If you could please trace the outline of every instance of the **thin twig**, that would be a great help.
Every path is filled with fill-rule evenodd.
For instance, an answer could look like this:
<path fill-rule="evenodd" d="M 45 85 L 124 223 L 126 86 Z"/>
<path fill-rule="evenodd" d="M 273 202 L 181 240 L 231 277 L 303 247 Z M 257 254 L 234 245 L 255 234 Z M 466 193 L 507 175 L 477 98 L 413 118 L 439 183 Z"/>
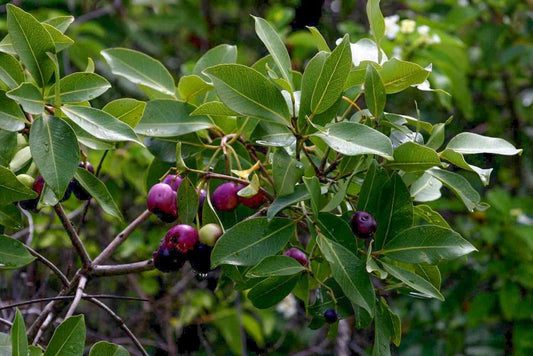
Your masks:
<path fill-rule="evenodd" d="M 101 265 L 93 266 L 91 272 L 90 270 L 90 275 L 99 276 L 110 276 L 127 274 L 134 273 L 138 273 L 154 269 L 153 259 L 148 260 L 134 263 L 115 265 Z"/>
<path fill-rule="evenodd" d="M 28 221 L 28 235 L 26 239 L 26 244 L 29 245 L 30 245 L 33 239 L 34 233 L 34 224 L 33 219 L 31 213 L 24 209 L 23 209 L 19 206 L 18 206 L 23 215 L 25 215 Z"/>
<path fill-rule="evenodd" d="M 65 316 L 65 319 L 71 317 L 74 313 L 82 298 L 87 281 L 87 277 L 86 276 L 82 276 L 79 281 L 74 300 L 73 301 L 70 307 Z"/>
<path fill-rule="evenodd" d="M 0 319 L 0 323 L 2 323 L 10 327 L 12 326 L 12 322 L 9 321 L 5 319 L 1 318 Z"/>
<path fill-rule="evenodd" d="M 78 254 L 81 260 L 84 267 L 90 266 L 91 262 L 90 257 L 76 231 L 72 225 L 71 221 L 66 215 L 60 203 L 54 206 L 54 209 L 61 221 L 63 226 L 67 232 L 70 238 L 72 243 Z"/>
<path fill-rule="evenodd" d="M 57 266 L 32 248 L 27 245 L 26 244 L 26 249 L 41 262 L 53 271 L 58 277 L 61 281 L 64 286 L 67 287 L 69 286 L 69 281 L 67 277 L 61 272 Z"/>
<path fill-rule="evenodd" d="M 121 232 L 117 235 L 111 243 L 95 258 L 93 262 L 93 266 L 97 266 L 109 257 L 127 238 L 132 232 L 146 220 L 151 216 L 151 211 L 145 210 Z"/>

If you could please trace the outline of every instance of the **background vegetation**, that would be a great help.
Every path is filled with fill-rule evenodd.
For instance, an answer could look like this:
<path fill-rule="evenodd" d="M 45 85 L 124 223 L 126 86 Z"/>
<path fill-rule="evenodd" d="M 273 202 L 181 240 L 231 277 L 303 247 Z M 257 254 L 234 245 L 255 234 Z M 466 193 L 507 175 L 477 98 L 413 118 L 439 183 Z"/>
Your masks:
<path fill-rule="evenodd" d="M 409 355 L 457 354 L 474 355 L 525 355 L 533 353 L 533 144 L 533 2 L 518 0 L 456 1 L 446 0 L 383 1 L 382 10 L 387 19 L 387 39 L 383 45 L 387 55 L 413 61 L 425 67 L 432 63 L 431 87 L 449 91 L 453 98 L 437 93 L 412 90 L 422 119 L 432 123 L 443 122 L 453 114 L 453 121 L 447 128 L 447 137 L 465 131 L 504 138 L 525 150 L 521 156 L 479 156 L 472 164 L 496 167 L 490 185 L 492 192 L 483 197 L 492 207 L 484 212 L 467 214 L 456 199 L 445 199 L 434 205 L 457 230 L 480 251 L 464 259 L 443 264 L 442 270 L 444 302 L 397 297 L 391 306 L 401 317 L 404 337 L 397 353 Z M 140 50 L 162 61 L 176 78 L 191 72 L 195 61 L 208 49 L 223 43 L 237 44 L 238 62 L 250 65 L 267 52 L 254 33 L 251 14 L 265 17 L 285 36 L 295 68 L 302 69 L 316 49 L 313 37 L 305 30 L 305 25 L 317 25 L 331 45 L 344 33 L 349 33 L 353 43 L 369 32 L 363 1 L 306 1 L 305 10 L 298 1 L 198 0 L 65 1 L 64 0 L 12 1 L 41 19 L 64 14 L 77 16 L 68 33 L 76 43 L 66 51 L 70 60 L 63 61 L 65 73 L 86 69 L 88 56 L 94 59 L 97 71 L 113 83 L 113 88 L 100 98 L 103 104 L 124 95 L 145 98 L 135 86 L 112 76 L 100 55 L 102 49 L 119 46 Z M 346 344 L 354 354 L 364 354 L 374 338 L 371 334 L 349 329 L 332 339 L 325 338 L 327 329 L 309 330 L 304 312 L 295 300 L 286 300 L 280 306 L 267 310 L 257 310 L 250 304 L 214 289 L 216 275 L 200 278 L 185 268 L 179 274 L 163 275 L 155 271 L 140 275 L 99 280 L 88 292 L 139 296 L 149 299 L 150 303 L 117 301 L 109 303 L 149 348 L 163 355 L 177 351 L 224 354 L 241 350 L 244 339 L 248 352 L 318 354 L 331 354 Z M 102 176 L 128 221 L 141 213 L 151 178 L 143 176 L 154 156 L 165 162 L 165 151 L 152 147 L 151 155 L 136 145 L 126 150 L 118 150 L 103 161 Z M 55 281 L 44 267 L 34 264 L 24 270 L 0 273 L 0 302 L 6 304 L 31 298 L 52 296 Z M 52 212 L 36 216 L 33 245 L 72 271 L 75 267 L 75 258 L 59 222 Z M 134 233 L 121 248 L 117 262 L 148 258 L 165 232 L 165 227 L 153 221 Z M 80 308 L 86 315 L 88 342 L 105 339 L 127 346 L 130 342 L 105 314 L 83 303 Z M 83 225 L 84 230 L 101 239 L 87 242 L 95 251 L 119 231 L 99 209 L 90 209 Z M 415 102 L 391 95 L 386 110 L 417 115 Z M 77 222 L 81 221 L 83 210 L 70 201 L 65 204 Z M 244 313 L 245 338 L 241 338 L 237 322 L 239 313 Z M 1 6 L 0 31 L 7 34 L 5 9 Z M 95 152 L 88 158 L 93 162 L 100 162 L 102 152 Z M 1 317 L 11 319 L 13 310 L 1 310 Z M 37 304 L 27 311 L 37 315 L 41 307 Z M 480 182 L 476 189 L 484 192 Z M 27 230 L 18 233 L 27 237 Z"/>

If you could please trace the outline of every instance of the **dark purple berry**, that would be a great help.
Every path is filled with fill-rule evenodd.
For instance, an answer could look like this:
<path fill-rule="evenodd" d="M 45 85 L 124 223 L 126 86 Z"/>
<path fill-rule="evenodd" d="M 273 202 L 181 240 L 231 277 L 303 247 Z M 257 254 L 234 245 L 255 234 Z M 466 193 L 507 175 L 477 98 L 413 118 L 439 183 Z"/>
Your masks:
<path fill-rule="evenodd" d="M 238 198 L 239 202 L 248 207 L 253 208 L 251 209 L 256 209 L 262 205 L 266 200 L 266 199 L 264 195 L 261 191 L 258 191 L 258 193 L 251 197 L 246 197 L 238 196 Z M 239 191 L 245 187 L 243 184 L 239 185 Z"/>
<path fill-rule="evenodd" d="M 164 240 L 166 243 L 176 247 L 180 251 L 185 254 L 192 250 L 193 250 L 199 239 L 198 231 L 193 227 L 189 225 L 184 224 L 180 224 L 172 227 L 168 230 Z"/>
<path fill-rule="evenodd" d="M 338 316 L 337 312 L 333 309 L 327 309 L 324 314 L 324 318 L 326 322 L 331 324 L 336 322 L 338 320 Z"/>
<path fill-rule="evenodd" d="M 308 264 L 307 258 L 304 252 L 296 248 L 291 248 L 284 253 L 287 256 L 292 258 L 296 260 L 301 264 L 305 266 Z"/>
<path fill-rule="evenodd" d="M 170 186 L 175 191 L 177 191 L 179 187 L 179 186 L 183 179 L 181 176 L 177 175 L 167 175 L 162 182 Z"/>
<path fill-rule="evenodd" d="M 195 247 L 192 251 L 189 256 L 189 261 L 191 265 L 194 270 L 200 273 L 206 273 L 211 271 L 211 255 L 212 247 L 202 243 L 197 243 Z"/>
<path fill-rule="evenodd" d="M 157 215 L 162 221 L 167 222 L 172 222 L 176 220 L 177 216 L 177 195 L 175 191 L 168 185 L 164 183 L 158 183 L 151 188 L 148 194 L 147 201 L 148 210 Z"/>
<path fill-rule="evenodd" d="M 198 194 L 199 200 L 199 210 L 201 211 L 202 208 L 205 200 L 207 196 L 207 194 L 206 190 L 203 189 L 202 188 Z"/>
<path fill-rule="evenodd" d="M 366 238 L 371 238 L 376 231 L 377 227 L 377 224 L 375 220 L 372 215 L 366 212 L 362 211 L 356 211 L 353 215 L 350 220 L 351 227 L 354 234 L 358 237 L 368 239 Z"/>
<path fill-rule="evenodd" d="M 236 209 L 239 203 L 237 193 L 239 189 L 238 185 L 231 182 L 227 182 L 217 187 L 213 193 L 212 197 L 212 201 L 216 209 L 222 211 L 232 211 Z"/>
<path fill-rule="evenodd" d="M 70 183 L 72 193 L 80 200 L 88 200 L 92 197 L 91 196 L 82 186 L 77 180 L 73 179 Z M 90 162 L 86 162 L 86 166 L 84 162 L 80 162 L 77 167 L 83 168 L 90 172 L 90 173 L 94 174 L 94 168 Z"/>
<path fill-rule="evenodd" d="M 32 188 L 38 195 L 38 197 L 33 199 L 21 201 L 19 203 L 21 208 L 28 210 L 36 211 L 37 210 L 37 206 L 41 195 L 44 188 L 44 180 L 43 178 L 40 174 L 34 181 Z"/>
<path fill-rule="evenodd" d="M 182 267 L 186 260 L 186 256 L 178 250 L 174 248 L 167 244 L 163 243 L 153 254 L 154 262 L 154 266 L 159 270 L 166 273 L 171 272 L 178 271 Z"/>

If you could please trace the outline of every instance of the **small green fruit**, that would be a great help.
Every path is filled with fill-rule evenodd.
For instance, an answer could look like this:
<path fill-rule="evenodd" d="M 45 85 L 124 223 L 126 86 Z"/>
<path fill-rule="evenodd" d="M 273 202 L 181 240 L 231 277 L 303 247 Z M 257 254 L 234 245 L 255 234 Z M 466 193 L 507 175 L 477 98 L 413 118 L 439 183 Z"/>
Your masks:
<path fill-rule="evenodd" d="M 28 188 L 32 190 L 35 180 L 34 178 L 26 174 L 20 174 L 16 176 L 19 181 L 20 182 Z"/>
<path fill-rule="evenodd" d="M 210 246 L 214 246 L 219 237 L 222 236 L 223 232 L 220 226 L 216 224 L 212 223 L 211 223 L 202 227 L 199 232 L 199 241 L 203 244 Z"/>

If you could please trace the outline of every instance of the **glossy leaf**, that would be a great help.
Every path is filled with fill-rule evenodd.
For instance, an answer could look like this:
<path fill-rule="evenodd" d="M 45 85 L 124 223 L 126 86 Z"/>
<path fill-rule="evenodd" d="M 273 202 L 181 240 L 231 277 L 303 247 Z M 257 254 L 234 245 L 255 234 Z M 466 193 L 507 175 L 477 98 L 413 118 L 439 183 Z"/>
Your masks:
<path fill-rule="evenodd" d="M 255 285 L 250 291 L 247 296 L 255 307 L 261 309 L 268 308 L 282 301 L 293 289 L 298 281 L 299 277 L 298 275 L 294 275 L 290 276 L 279 276 L 269 277 Z"/>
<path fill-rule="evenodd" d="M 289 55 L 286 47 L 279 35 L 275 30 L 270 23 L 262 18 L 253 16 L 255 23 L 255 31 L 271 55 L 274 62 L 285 80 L 290 83 L 292 82 L 291 63 Z"/>
<path fill-rule="evenodd" d="M 81 106 L 70 106 L 61 108 L 66 116 L 76 124 L 93 136 L 101 140 L 106 141 L 113 142 L 130 141 L 142 144 L 131 127 L 107 113 L 107 112 L 94 108 Z"/>
<path fill-rule="evenodd" d="M 426 69 L 414 63 L 400 60 L 392 57 L 389 61 L 385 62 L 379 72 L 381 78 L 387 94 L 391 94 L 399 92 L 413 85 L 423 83 L 427 78 L 431 72 L 431 70 Z"/>
<path fill-rule="evenodd" d="M 43 112 L 45 103 L 41 92 L 34 84 L 30 83 L 23 83 L 15 89 L 13 89 L 6 93 L 6 96 L 20 103 L 25 111 L 31 114 L 37 115 Z"/>
<path fill-rule="evenodd" d="M 74 17 L 72 16 L 57 16 L 46 20 L 41 23 L 45 23 L 50 25 L 54 27 L 62 33 L 64 33 L 68 28 L 74 21 Z"/>
<path fill-rule="evenodd" d="M 173 96 L 175 92 L 175 86 L 174 79 L 165 67 L 158 61 L 143 53 L 129 49 L 123 48 L 111 48 L 100 52 L 111 68 L 113 74 L 123 77 L 136 84 L 140 84 L 149 88 L 167 95 Z"/>
<path fill-rule="evenodd" d="M 432 167 L 441 165 L 441 163 L 437 152 L 432 149 L 413 142 L 407 142 L 397 147 L 394 151 L 394 161 L 387 163 L 387 167 L 394 169 L 402 170 L 406 172 L 413 172 L 424 171 Z"/>
<path fill-rule="evenodd" d="M 274 181 L 274 185 L 276 189 L 278 196 L 284 196 L 293 193 L 296 185 L 300 180 L 303 174 L 303 165 L 293 157 L 289 156 L 287 152 L 281 148 L 277 148 L 274 154 L 272 166 L 273 172 L 272 176 Z"/>
<path fill-rule="evenodd" d="M 440 153 L 440 157 L 460 168 L 476 173 L 479 177 L 484 186 L 487 186 L 490 182 L 490 176 L 493 169 L 491 168 L 487 169 L 483 169 L 473 165 L 468 164 L 462 154 L 452 149 L 447 148 Z"/>
<path fill-rule="evenodd" d="M 259 277 L 282 276 L 287 276 L 295 274 L 305 270 L 304 266 L 302 266 L 299 262 L 292 258 L 287 256 L 270 256 L 261 261 L 259 264 L 253 267 L 247 272 L 246 277 L 250 278 Z"/>
<path fill-rule="evenodd" d="M 34 261 L 36 259 L 28 251 L 24 245 L 19 241 L 9 237 L 5 235 L 0 235 L 0 270 L 4 270 L 17 269 L 25 266 Z"/>
<path fill-rule="evenodd" d="M 237 47 L 233 45 L 222 44 L 207 51 L 196 63 L 193 70 L 193 74 L 198 75 L 205 79 L 209 78 L 203 73 L 204 69 L 220 64 L 224 64 L 235 63 L 237 58 Z"/>
<path fill-rule="evenodd" d="M 416 273 L 431 283 L 435 288 L 440 289 L 441 283 L 441 275 L 438 266 L 426 264 L 424 263 L 415 264 L 415 269 Z"/>
<path fill-rule="evenodd" d="M 383 112 L 385 107 L 386 99 L 386 92 L 384 84 L 382 79 L 376 69 L 372 65 L 368 65 L 366 71 L 364 86 L 365 100 L 368 108 L 372 114 L 375 118 L 379 118 Z"/>
<path fill-rule="evenodd" d="M 317 220 L 315 222 L 317 227 L 324 236 L 331 240 L 336 242 L 344 247 L 353 253 L 357 253 L 357 243 L 354 235 L 348 223 L 340 217 L 330 213 L 320 213 Z"/>
<path fill-rule="evenodd" d="M 481 199 L 479 194 L 463 176 L 449 171 L 433 168 L 427 171 L 431 175 L 440 181 L 457 195 L 463 202 L 469 211 L 473 211 L 475 209 L 483 209 L 484 207 L 480 201 Z"/>
<path fill-rule="evenodd" d="M 441 189 L 443 185 L 442 182 L 431 175 L 425 172 L 420 178 L 413 182 L 410 188 L 410 193 L 414 201 L 421 202 L 425 202 L 437 200 L 441 197 Z"/>
<path fill-rule="evenodd" d="M 0 166 L 8 167 L 12 159 L 15 154 L 15 151 L 17 147 L 17 133 L 8 131 L 0 128 L 0 142 L 2 142 L 2 145 L 0 145 Z M 1 93 L 0 96 L 1 98 Z"/>
<path fill-rule="evenodd" d="M 217 242 L 212 252 L 211 260 L 213 268 L 221 264 L 244 265 L 252 265 L 256 264 L 266 257 L 274 255 L 285 246 L 294 232 L 295 224 L 294 220 L 282 218 L 274 218 L 270 221 L 263 217 L 245 220 L 235 225 L 224 234 Z"/>
<path fill-rule="evenodd" d="M 19 106 L 15 101 L 11 99 L 6 96 L 5 92 L 0 90 L 0 129 L 5 131 L 16 132 L 22 130 L 25 126 L 25 118 L 24 114 Z"/>
<path fill-rule="evenodd" d="M 410 287 L 419 292 L 420 292 L 429 297 L 444 301 L 444 298 L 437 288 L 432 284 L 428 281 L 422 277 L 410 271 L 385 263 L 383 263 L 383 268 L 389 273 L 396 278 L 403 282 Z"/>
<path fill-rule="evenodd" d="M 309 193 L 305 185 L 301 184 L 294 187 L 294 192 L 288 195 L 275 197 L 276 198 L 269 207 L 267 213 L 267 219 L 272 220 L 276 214 L 285 208 L 288 207 L 297 202 L 310 199 Z"/>
<path fill-rule="evenodd" d="M 187 76 L 182 76 L 179 81 L 178 86 L 178 91 L 181 98 L 186 102 L 188 102 L 196 96 L 207 92 L 212 90 L 213 86 L 203 80 L 200 76 L 196 75 L 189 75 Z"/>
<path fill-rule="evenodd" d="M 457 135 L 450 140 L 446 148 L 452 149 L 457 152 L 465 154 L 489 153 L 503 155 L 510 155 L 521 154 L 523 150 L 521 149 L 517 149 L 511 144 L 503 139 L 484 136 L 472 133 L 468 133 L 464 132 Z"/>
<path fill-rule="evenodd" d="M 85 72 L 79 72 L 77 73 L 73 73 L 64 77 L 60 81 L 60 92 L 61 102 L 68 103 L 79 103 L 91 100 L 101 95 L 108 90 L 111 86 L 107 80 L 97 74 Z M 53 100 L 54 98 L 54 94 L 52 90 L 46 97 L 46 99 Z"/>
<path fill-rule="evenodd" d="M 322 200 L 321 193 L 321 187 L 319 179 L 315 176 L 311 177 L 304 177 L 303 180 L 305 185 L 309 192 L 311 200 L 311 206 L 314 216 L 318 215 L 322 205 L 321 200 Z"/>
<path fill-rule="evenodd" d="M 276 122 L 287 124 L 290 115 L 287 104 L 281 93 L 276 86 L 260 73 L 252 68 L 237 64 L 223 64 L 205 69 L 204 72 L 213 82 L 217 93 L 222 102 L 231 109 L 245 116 L 252 116 Z"/>
<path fill-rule="evenodd" d="M 377 230 L 375 236 L 375 240 L 374 248 L 377 250 L 381 249 L 389 240 L 396 236 L 399 232 L 412 226 L 413 222 L 413 208 L 409 191 L 402 179 L 399 175 L 394 174 L 388 182 L 384 186 L 381 195 L 376 214 L 374 216 L 377 222 Z"/>
<path fill-rule="evenodd" d="M 432 225 L 435 225 L 446 228 L 451 229 L 451 228 L 444 218 L 437 212 L 427 205 L 422 204 L 414 206 L 414 216 L 422 219 Z"/>
<path fill-rule="evenodd" d="M 322 35 L 316 27 L 310 26 L 306 26 L 315 40 L 316 44 L 317 47 L 319 51 L 331 52 L 331 50 L 328 45 L 326 41 Z"/>
<path fill-rule="evenodd" d="M 35 19 L 32 15 L 13 5 L 7 4 L 7 25 L 12 45 L 24 64 L 26 68 L 40 87 L 44 87 L 47 82 L 54 72 L 54 65 L 46 53 L 48 52 L 55 53 L 55 48 L 54 43 L 49 33 L 40 22 Z"/>
<path fill-rule="evenodd" d="M 26 329 L 23 317 L 19 309 L 17 307 L 15 316 L 11 330 L 12 352 L 12 356 L 28 356 L 28 339 L 26 333 Z"/>
<path fill-rule="evenodd" d="M 67 356 L 82 355 L 84 350 L 86 334 L 86 329 L 83 315 L 77 315 L 69 318 L 64 321 L 56 328 L 45 352 L 44 356 Z"/>
<path fill-rule="evenodd" d="M 210 128 L 213 124 L 206 116 L 189 116 L 194 110 L 194 106 L 187 103 L 174 100 L 161 99 L 149 101 L 147 104 L 142 118 L 134 130 L 139 134 L 154 137 L 173 137 L 183 135 L 205 129 Z"/>
<path fill-rule="evenodd" d="M 345 295 L 355 304 L 364 308 L 368 313 L 373 314 L 374 298 L 374 290 L 365 268 L 365 263 L 344 247 L 318 234 L 317 243 L 324 256 L 330 265 L 333 276 L 340 286 Z"/>
<path fill-rule="evenodd" d="M 402 231 L 396 235 L 384 246 L 382 253 L 393 259 L 403 262 L 410 263 L 423 263 L 436 264 L 443 260 L 456 258 L 467 254 L 477 250 L 476 248 L 454 231 L 449 229 L 438 226 L 426 225 L 412 227 Z"/>
<path fill-rule="evenodd" d="M 376 215 L 378 211 L 378 206 L 383 189 L 383 188 L 388 181 L 389 177 L 385 169 L 378 164 L 374 159 L 368 171 L 360 191 L 359 199 L 357 205 L 357 210 L 367 212 L 373 215 Z"/>
<path fill-rule="evenodd" d="M 379 55 L 381 57 L 380 43 L 385 34 L 385 23 L 384 18 L 379 6 L 381 0 L 368 0 L 366 6 L 366 12 L 369 24 L 376 43 Z M 380 63 L 382 58 L 379 58 Z"/>
<path fill-rule="evenodd" d="M 60 31 L 53 26 L 49 24 L 45 23 L 42 23 L 42 25 L 46 30 L 48 32 L 54 43 L 55 50 L 54 53 L 58 53 L 63 50 L 71 46 L 74 42 L 71 38 L 65 35 Z"/>
<path fill-rule="evenodd" d="M 119 345 L 111 343 L 105 341 L 101 341 L 94 344 L 90 349 L 89 356 L 129 356 L 130 354 L 125 348 Z"/>
<path fill-rule="evenodd" d="M 9 54 L 0 52 L 0 80 L 5 84 L 11 89 L 18 87 L 25 79 L 23 70 L 21 65 L 16 58 Z"/>
<path fill-rule="evenodd" d="M 191 114 L 191 116 L 205 115 L 216 116 L 241 116 L 240 114 L 228 108 L 224 103 L 216 101 L 212 101 L 203 104 L 197 107 Z"/>
<path fill-rule="evenodd" d="M 69 125 L 62 119 L 45 115 L 35 120 L 31 126 L 29 143 L 32 156 L 35 163 L 41 175 L 57 197 L 63 196 L 73 176 L 79 161 L 79 148 L 75 133 Z"/>
<path fill-rule="evenodd" d="M 129 125 L 130 127 L 135 128 L 141 119 L 143 115 L 146 106 L 146 102 L 140 101 L 134 99 L 128 98 L 122 98 L 110 102 L 104 106 L 102 110 L 110 114 L 119 120 Z"/>
<path fill-rule="evenodd" d="M 199 200 L 197 192 L 195 187 L 192 183 L 188 177 L 185 177 L 179 186 L 177 193 L 177 203 L 178 215 L 179 219 L 182 224 L 187 224 L 192 225 L 195 218 L 198 212 Z"/>
<path fill-rule="evenodd" d="M 21 214 L 18 208 L 14 205 L 8 204 L 10 205 L 0 206 L 0 225 L 6 227 L 16 230 L 21 230 L 24 226 L 22 223 Z"/>
<path fill-rule="evenodd" d="M 91 196 L 95 199 L 105 212 L 112 216 L 116 217 L 122 220 L 123 218 L 121 213 L 115 202 L 104 183 L 96 177 L 96 176 L 85 169 L 78 167 L 76 170 L 74 177 Z"/>
<path fill-rule="evenodd" d="M 382 297 L 376 307 L 374 344 L 372 355 L 375 356 L 381 356 L 390 355 L 390 342 L 393 341 L 397 347 L 399 346 L 401 339 L 401 322 L 399 316 L 390 309 L 385 300 Z"/>
<path fill-rule="evenodd" d="M 330 55 L 330 53 L 323 52 L 319 52 L 308 63 L 303 74 L 302 80 L 301 101 L 300 99 L 299 117 L 298 126 L 302 127 L 307 124 L 306 117 L 310 117 L 312 113 L 311 104 L 311 99 L 313 96 L 315 89 L 315 85 L 323 70 L 327 59 Z"/>
<path fill-rule="evenodd" d="M 325 131 L 314 134 L 326 142 L 331 148 L 340 153 L 348 156 L 352 156 L 366 154 L 374 154 L 393 160 L 393 149 L 392 144 L 389 138 L 380 132 L 362 124 L 351 122 L 339 122 L 326 127 Z"/>

